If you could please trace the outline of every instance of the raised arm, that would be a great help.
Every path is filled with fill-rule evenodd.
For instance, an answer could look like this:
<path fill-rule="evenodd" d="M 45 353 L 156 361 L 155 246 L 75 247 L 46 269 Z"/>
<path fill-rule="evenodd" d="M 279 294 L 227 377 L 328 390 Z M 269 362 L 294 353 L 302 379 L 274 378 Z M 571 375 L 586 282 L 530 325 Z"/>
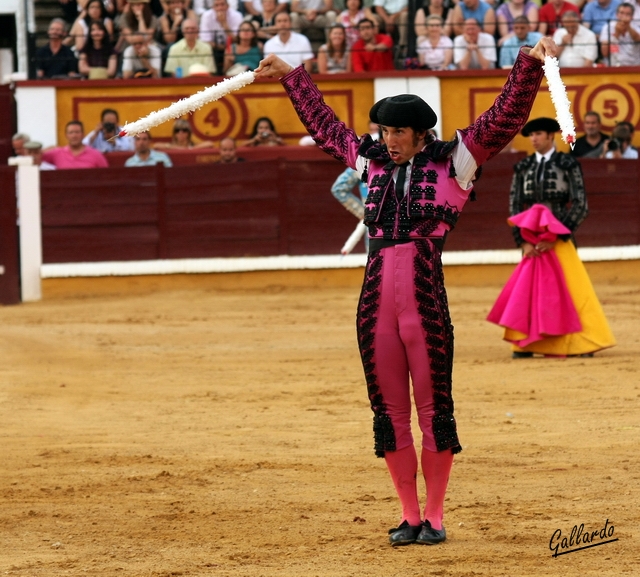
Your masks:
<path fill-rule="evenodd" d="M 257 77 L 275 77 L 280 79 L 301 121 L 318 146 L 324 151 L 350 167 L 355 168 L 359 139 L 354 131 L 350 129 L 342 122 L 338 121 L 333 111 L 324 101 L 322 95 L 303 66 L 295 68 L 287 64 L 275 55 L 271 54 L 264 58 L 255 72 Z"/>
<path fill-rule="evenodd" d="M 526 122 L 535 99 L 543 76 L 542 64 L 547 55 L 555 55 L 557 47 L 550 38 L 544 37 L 532 49 L 522 48 L 503 88 L 491 107 L 479 117 L 473 124 L 461 131 L 462 141 L 475 159 L 479 166 L 502 150 L 518 133 Z"/>

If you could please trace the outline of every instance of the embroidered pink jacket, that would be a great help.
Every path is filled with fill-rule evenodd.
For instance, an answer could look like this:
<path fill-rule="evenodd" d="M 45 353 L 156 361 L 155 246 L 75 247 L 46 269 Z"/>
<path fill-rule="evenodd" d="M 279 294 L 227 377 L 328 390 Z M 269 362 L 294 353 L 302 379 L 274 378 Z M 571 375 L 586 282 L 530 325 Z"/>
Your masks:
<path fill-rule="evenodd" d="M 281 80 L 303 124 L 321 149 L 354 169 L 359 156 L 365 159 L 366 169 L 361 176 L 370 188 L 365 204 L 365 219 L 371 238 L 406 239 L 414 237 L 443 237 L 454 226 L 473 189 L 464 189 L 457 183 L 452 153 L 461 143 L 479 167 L 503 148 L 516 136 L 527 120 L 543 75 L 542 62 L 521 51 L 500 94 L 492 106 L 467 128 L 458 131 L 454 140 L 446 142 L 434 140 L 413 158 L 408 194 L 398 203 L 393 192 L 392 173 L 396 166 L 390 158 L 384 145 L 373 141 L 369 135 L 359 138 L 356 133 L 337 120 L 331 108 L 324 103 L 321 93 L 303 67 L 298 67 L 285 76 Z"/>

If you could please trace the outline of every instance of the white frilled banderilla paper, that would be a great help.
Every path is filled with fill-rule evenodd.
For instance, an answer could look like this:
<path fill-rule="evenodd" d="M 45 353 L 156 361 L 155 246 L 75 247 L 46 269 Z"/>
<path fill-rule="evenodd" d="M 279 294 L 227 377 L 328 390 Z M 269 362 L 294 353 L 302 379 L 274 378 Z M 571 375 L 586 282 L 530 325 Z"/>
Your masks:
<path fill-rule="evenodd" d="M 204 105 L 217 100 L 232 92 L 244 87 L 255 80 L 255 74 L 250 70 L 226 79 L 215 85 L 202 90 L 191 96 L 178 101 L 166 108 L 153 112 L 144 118 L 132 123 L 125 124 L 118 136 L 132 136 L 147 131 L 156 126 L 170 120 L 198 110 Z"/>
<path fill-rule="evenodd" d="M 557 121 L 560 126 L 563 140 L 573 148 L 576 138 L 574 120 L 571 111 L 571 104 L 567 96 L 566 89 L 564 84 L 560 76 L 558 61 L 555 57 L 546 56 L 543 67 L 549 88 L 550 96 L 555 108 Z"/>

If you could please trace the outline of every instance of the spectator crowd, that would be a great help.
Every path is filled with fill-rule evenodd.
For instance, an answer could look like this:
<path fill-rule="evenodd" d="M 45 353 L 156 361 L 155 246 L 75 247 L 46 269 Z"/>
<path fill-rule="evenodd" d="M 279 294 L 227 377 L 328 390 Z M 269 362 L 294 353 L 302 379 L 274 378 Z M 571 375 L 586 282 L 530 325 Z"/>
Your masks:
<path fill-rule="evenodd" d="M 125 167 L 153 166 L 159 163 L 172 168 L 171 152 L 216 147 L 216 143 L 209 141 L 194 142 L 191 125 L 187 119 L 176 119 L 173 125 L 171 141 L 154 143 L 150 132 L 146 131 L 132 136 L 117 137 L 122 129 L 117 111 L 110 108 L 102 111 L 99 121 L 93 130 L 86 134 L 84 124 L 78 120 L 70 120 L 65 127 L 65 145 L 48 147 L 44 150 L 42 143 L 31 139 L 29 135 L 24 133 L 16 133 L 12 138 L 11 145 L 15 156 L 31 156 L 33 164 L 39 166 L 40 170 L 98 168 L 109 168 L 108 153 L 131 153 L 124 162 Z M 250 139 L 239 144 L 243 147 L 284 146 L 285 142 L 278 134 L 273 121 L 268 117 L 261 117 L 255 122 Z M 235 139 L 227 136 L 222 138 L 217 144 L 219 157 L 217 162 L 226 164 L 245 161 L 237 153 L 238 144 Z"/>
<path fill-rule="evenodd" d="M 180 77 L 197 74 L 230 76 L 256 67 L 262 57 L 273 52 L 293 66 L 304 65 L 309 72 L 334 73 L 404 69 L 459 70 L 510 68 L 521 45 L 533 45 L 541 35 L 551 36 L 558 45 L 560 67 L 640 66 L 640 0 L 520 0 L 417 0 L 415 13 L 410 12 L 408 0 L 114 0 L 60 0 L 66 18 L 56 18 L 49 24 L 47 44 L 38 49 L 35 57 L 38 78 L 139 78 Z"/>
<path fill-rule="evenodd" d="M 12 139 L 13 152 L 17 156 L 31 156 L 34 164 L 45 170 L 88 168 L 105 168 L 109 166 L 107 155 L 112 152 L 132 152 L 123 164 L 128 167 L 151 166 L 161 163 L 168 167 L 173 166 L 172 157 L 166 152 L 215 147 L 215 143 L 210 141 L 194 142 L 190 122 L 184 119 L 178 119 L 174 122 L 171 142 L 153 143 L 151 132 L 146 131 L 131 137 L 115 137 L 121 130 L 118 113 L 113 109 L 104 109 L 96 127 L 85 136 L 84 124 L 77 120 L 70 120 L 65 127 L 66 145 L 44 149 L 41 143 L 30 139 L 29 135 L 22 133 L 15 134 Z M 610 136 L 602 131 L 599 112 L 589 111 L 581 121 L 585 133 L 578 138 L 570 153 L 575 157 L 617 159 L 638 159 L 638 151 L 632 144 L 635 126 L 625 121 L 617 123 Z M 260 117 L 255 122 L 249 139 L 238 144 L 233 137 L 224 137 L 217 143 L 219 158 L 217 162 L 226 164 L 245 161 L 237 155 L 238 147 L 282 146 L 286 144 L 278 134 L 273 122 L 269 117 Z M 303 138 L 299 145 L 316 144 Z"/>

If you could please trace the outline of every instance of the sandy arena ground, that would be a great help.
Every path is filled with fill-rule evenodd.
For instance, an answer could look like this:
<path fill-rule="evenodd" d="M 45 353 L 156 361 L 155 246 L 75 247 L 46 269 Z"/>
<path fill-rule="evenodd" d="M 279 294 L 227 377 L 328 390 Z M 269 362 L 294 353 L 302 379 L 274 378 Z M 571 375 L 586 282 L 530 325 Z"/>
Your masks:
<path fill-rule="evenodd" d="M 447 543 L 436 547 L 414 546 L 392 549 L 385 532 L 398 521 L 399 507 L 383 461 L 373 456 L 370 412 L 356 346 L 354 321 L 361 271 L 252 274 L 46 281 L 43 302 L 0 308 L 0 441 L 2 445 L 0 536 L 0 576 L 137 576 L 339 577 L 632 576 L 640 574 L 640 464 L 637 457 L 640 438 L 640 262 L 588 266 L 619 345 L 592 358 L 512 360 L 498 328 L 483 320 L 511 268 L 494 267 L 446 269 L 457 342 L 453 389 L 463 452 L 456 457 L 446 507 Z M 549 543 L 556 529 L 569 538 L 572 528 L 584 524 L 584 532 L 600 531 L 607 522 L 606 539 L 595 535 L 592 547 L 553 558 Z"/>

